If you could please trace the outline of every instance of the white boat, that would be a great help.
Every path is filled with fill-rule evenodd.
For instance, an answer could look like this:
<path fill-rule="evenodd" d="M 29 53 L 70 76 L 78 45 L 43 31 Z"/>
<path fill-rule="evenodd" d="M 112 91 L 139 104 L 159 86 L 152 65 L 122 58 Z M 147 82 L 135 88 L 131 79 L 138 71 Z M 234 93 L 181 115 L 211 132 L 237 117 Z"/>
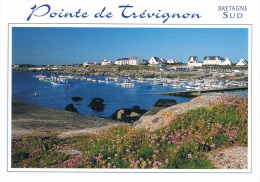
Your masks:
<path fill-rule="evenodd" d="M 80 77 L 80 80 L 83 81 L 87 80 L 87 78 L 85 77 Z"/>
<path fill-rule="evenodd" d="M 191 85 L 186 85 L 186 89 L 191 90 L 195 89 L 195 86 Z"/>
<path fill-rule="evenodd" d="M 139 78 L 135 81 L 141 83 L 148 83 L 150 81 L 144 78 Z"/>
<path fill-rule="evenodd" d="M 164 82 L 161 80 L 156 80 L 152 83 L 155 85 L 163 85 Z"/>
<path fill-rule="evenodd" d="M 135 84 L 133 83 L 123 82 L 125 83 L 121 83 L 121 86 L 125 88 L 130 88 L 135 86 Z"/>
<path fill-rule="evenodd" d="M 55 77 L 52 77 L 52 79 L 51 84 L 54 85 L 68 85 L 69 84 L 69 80 L 65 77 L 57 77 L 59 78 Z"/>
<path fill-rule="evenodd" d="M 104 80 L 98 80 L 99 83 L 103 83 L 107 81 Z"/>
<path fill-rule="evenodd" d="M 181 82 L 173 82 L 171 86 L 176 88 L 180 88 L 184 86 L 183 85 Z"/>

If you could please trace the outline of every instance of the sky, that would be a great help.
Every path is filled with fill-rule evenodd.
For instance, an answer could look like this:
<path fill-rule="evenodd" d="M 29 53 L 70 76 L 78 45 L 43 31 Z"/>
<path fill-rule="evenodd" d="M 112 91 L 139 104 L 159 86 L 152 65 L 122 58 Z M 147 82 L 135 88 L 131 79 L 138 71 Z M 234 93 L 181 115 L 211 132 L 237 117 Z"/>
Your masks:
<path fill-rule="evenodd" d="M 149 60 L 153 55 L 165 59 L 174 59 L 185 64 L 190 56 L 198 56 L 199 61 L 203 61 L 204 56 L 220 56 L 224 58 L 229 58 L 233 63 L 237 63 L 242 58 L 248 60 L 248 29 L 244 28 L 108 28 L 104 28 L 54 27 L 12 27 L 12 64 L 26 64 L 45 65 L 54 64 L 58 65 L 71 64 L 81 64 L 85 62 L 100 62 L 104 59 L 111 60 L 115 60 L 119 58 L 137 56 Z"/>

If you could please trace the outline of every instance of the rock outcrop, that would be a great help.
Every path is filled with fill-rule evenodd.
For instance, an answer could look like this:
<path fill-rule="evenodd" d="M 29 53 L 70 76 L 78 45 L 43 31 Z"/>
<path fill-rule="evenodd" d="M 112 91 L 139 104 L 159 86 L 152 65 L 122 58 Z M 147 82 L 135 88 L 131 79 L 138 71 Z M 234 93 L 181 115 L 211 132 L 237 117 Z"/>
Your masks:
<path fill-rule="evenodd" d="M 65 108 L 64 110 L 74 112 L 79 113 L 77 109 L 75 108 L 73 104 L 68 104 Z"/>
<path fill-rule="evenodd" d="M 88 106 L 93 110 L 100 111 L 104 110 L 105 106 L 105 104 L 103 104 L 104 100 L 105 99 L 99 98 L 96 98 L 92 99 L 92 100 Z"/>
<path fill-rule="evenodd" d="M 71 99 L 74 101 L 80 101 L 84 99 L 81 97 L 72 97 Z"/>
<path fill-rule="evenodd" d="M 153 115 L 157 113 L 161 110 L 163 109 L 177 104 L 177 101 L 174 99 L 159 99 L 150 109 L 145 115 Z"/>
<path fill-rule="evenodd" d="M 132 123 L 138 120 L 143 114 L 147 112 L 147 110 L 142 109 L 141 110 L 139 106 L 134 106 L 131 108 L 123 108 L 116 111 L 110 116 L 111 119 L 120 121 L 130 123 Z"/>

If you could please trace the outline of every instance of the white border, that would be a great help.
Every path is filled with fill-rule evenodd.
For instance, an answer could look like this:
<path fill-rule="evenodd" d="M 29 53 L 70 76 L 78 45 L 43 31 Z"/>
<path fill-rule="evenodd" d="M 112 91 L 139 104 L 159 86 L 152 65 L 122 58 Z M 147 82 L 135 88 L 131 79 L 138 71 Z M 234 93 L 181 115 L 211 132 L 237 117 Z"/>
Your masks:
<path fill-rule="evenodd" d="M 202 13 L 204 15 L 203 19 L 194 21 L 173 20 L 168 22 L 173 24 L 176 28 L 185 24 L 185 26 L 212 26 L 213 23 L 225 26 L 237 26 L 252 25 L 252 29 L 249 33 L 252 38 L 252 45 L 249 44 L 249 55 L 248 60 L 251 60 L 250 73 L 249 87 L 252 88 L 252 92 L 249 92 L 249 99 L 253 98 L 249 107 L 249 116 L 251 125 L 251 129 L 249 128 L 250 135 L 252 138 L 252 150 L 249 154 L 252 158 L 252 173 L 238 173 L 240 172 L 228 173 L 218 171 L 218 173 L 206 173 L 202 172 L 196 173 L 195 169 L 193 174 L 189 172 L 165 173 L 131 173 L 136 171 L 131 169 L 131 172 L 100 173 L 71 170 L 61 172 L 51 171 L 47 172 L 48 169 L 35 169 L 34 172 L 28 172 L 21 168 L 20 172 L 8 172 L 7 163 L 7 149 L 5 145 L 7 138 L 7 121 L 10 115 L 7 111 L 11 112 L 10 103 L 10 95 L 5 89 L 1 89 L 0 99 L 1 105 L 1 140 L 0 181 L 52 181 L 56 180 L 61 181 L 114 181 L 149 181 L 175 180 L 180 181 L 229 181 L 233 180 L 240 181 L 260 181 L 259 166 L 260 161 L 259 156 L 260 151 L 259 142 L 260 135 L 258 103 L 260 99 L 257 92 L 259 87 L 259 64 L 260 60 L 259 51 L 260 44 L 259 43 L 260 38 L 259 35 L 260 31 L 259 22 L 260 13 L 259 8 L 260 2 L 257 0 L 242 1 L 238 0 L 213 0 L 209 1 L 203 0 L 174 0 L 170 1 L 152 0 L 133 0 L 129 1 L 121 0 L 100 0 L 78 1 L 76 0 L 71 3 L 71 1 L 42 1 L 40 0 L 36 3 L 49 3 L 56 7 L 63 6 L 66 8 L 75 6 L 89 9 L 102 6 L 112 7 L 114 5 L 123 4 L 127 3 L 135 5 L 146 6 L 150 8 L 157 6 L 174 10 L 179 9 L 183 11 L 187 9 Z M 8 56 L 8 49 L 11 50 L 7 45 L 10 37 L 8 37 L 8 29 L 10 24 L 21 24 L 28 23 L 25 20 L 28 15 L 28 10 L 37 2 L 29 0 L 0 0 L 0 25 L 1 29 L 0 33 L 1 63 L 0 71 L 2 83 L 7 89 L 10 84 L 10 76 Z M 96 26 L 108 25 L 112 23 L 120 23 L 126 26 L 134 26 L 143 22 L 144 26 L 172 26 L 167 24 L 162 24 L 158 21 L 152 21 L 144 22 L 129 20 L 125 21 L 119 18 L 117 19 L 100 21 L 91 19 L 89 21 L 77 20 L 55 20 L 51 23 L 79 23 L 81 27 L 83 23 L 92 23 Z M 244 19 L 238 20 L 239 19 L 227 20 L 221 19 L 220 14 L 215 8 L 220 5 L 248 5 L 249 11 L 245 13 Z M 32 27 L 40 23 L 47 23 L 47 25 L 52 25 L 48 18 L 34 20 L 30 22 Z M 54 26 L 60 26 L 63 24 L 58 24 Z M 9 98 L 5 98 L 8 94 Z"/>

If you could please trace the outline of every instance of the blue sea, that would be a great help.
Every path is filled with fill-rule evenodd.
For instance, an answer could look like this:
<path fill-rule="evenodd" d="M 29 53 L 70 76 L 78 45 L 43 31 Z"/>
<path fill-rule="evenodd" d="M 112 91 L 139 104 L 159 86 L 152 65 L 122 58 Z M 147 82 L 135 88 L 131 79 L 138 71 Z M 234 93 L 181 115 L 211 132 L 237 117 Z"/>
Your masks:
<path fill-rule="evenodd" d="M 158 99 L 175 99 L 178 104 L 190 101 L 191 98 L 172 96 L 159 95 L 158 92 L 169 92 L 183 89 L 174 88 L 170 86 L 152 85 L 152 88 L 142 88 L 142 83 L 134 82 L 135 86 L 131 88 L 124 88 L 115 84 L 114 82 L 109 83 L 101 82 L 95 82 L 83 81 L 76 79 L 69 80 L 69 87 L 52 85 L 51 83 L 47 83 L 38 80 L 35 76 L 41 74 L 50 77 L 50 73 L 40 72 L 18 71 L 12 70 L 12 99 L 57 109 L 62 110 L 69 104 L 73 104 L 76 109 L 82 114 L 87 115 L 91 115 L 99 117 L 109 117 L 117 110 L 123 108 L 131 108 L 136 105 L 140 106 L 141 109 L 150 109 Z M 88 107 L 88 104 L 95 98 L 100 98 L 104 99 L 105 109 L 102 111 L 95 111 Z M 105 80 L 105 76 L 86 76 L 94 79 Z M 82 97 L 83 101 L 72 101 L 71 97 Z M 40 95 L 36 97 L 34 93 L 40 93 Z"/>

